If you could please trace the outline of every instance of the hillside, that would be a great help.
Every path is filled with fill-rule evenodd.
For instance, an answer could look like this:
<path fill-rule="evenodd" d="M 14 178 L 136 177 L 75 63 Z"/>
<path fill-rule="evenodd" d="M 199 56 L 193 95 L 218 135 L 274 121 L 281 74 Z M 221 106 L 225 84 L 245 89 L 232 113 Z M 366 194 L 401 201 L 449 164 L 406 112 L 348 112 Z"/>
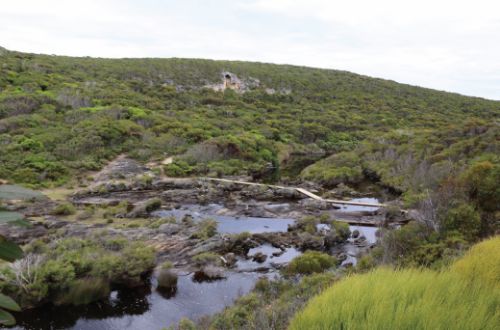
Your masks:
<path fill-rule="evenodd" d="M 208 166 L 182 168 L 184 172 L 219 172 L 223 174 L 235 174 L 240 170 L 259 171 L 269 162 L 283 161 L 290 152 L 323 151 L 326 155 L 341 151 L 350 151 L 367 141 L 375 148 L 384 148 L 383 143 L 401 144 L 411 140 L 419 143 L 417 153 L 435 155 L 440 160 L 448 157 L 442 150 L 453 146 L 459 155 L 452 154 L 453 161 L 474 157 L 484 152 L 493 153 L 498 150 L 495 140 L 500 103 L 410 86 L 339 71 L 256 63 L 178 59 L 94 59 L 7 52 L 1 56 L 0 97 L 0 123 L 1 143 L 6 148 L 0 157 L 3 164 L 0 173 L 0 178 L 39 186 L 58 185 L 68 181 L 75 171 L 97 169 L 108 159 L 124 151 L 143 161 L 168 155 L 181 154 L 195 144 L 206 143 L 191 153 L 190 166 L 205 162 Z M 216 92 L 226 70 L 244 82 L 244 92 Z M 200 156 L 201 149 L 210 149 L 210 145 L 216 145 L 215 155 Z M 384 170 L 368 162 L 368 167 L 383 174 Z M 227 152 L 228 144 L 236 143 L 237 149 Z M 460 144 L 472 144 L 472 148 Z"/>
<path fill-rule="evenodd" d="M 140 320 L 152 320 L 155 329 L 178 324 L 180 329 L 204 329 L 285 329 L 290 323 L 298 329 L 309 323 L 321 329 L 324 325 L 310 306 L 326 301 L 332 309 L 331 292 L 343 291 L 355 282 L 368 307 L 375 301 L 367 289 L 389 276 L 405 287 L 410 279 L 416 280 L 412 293 L 429 300 L 429 305 L 454 318 L 484 296 L 489 306 L 476 306 L 477 317 L 470 325 L 488 327 L 499 317 L 490 313 L 499 300 L 484 287 L 473 296 L 462 290 L 468 282 L 453 287 L 456 293 L 448 306 L 432 295 L 424 296 L 430 287 L 448 292 L 458 275 L 444 273 L 471 245 L 500 232 L 500 102 L 411 86 L 341 71 L 272 64 L 194 59 L 116 59 L 82 58 L 21 53 L 0 48 L 0 238 L 17 254 L 0 267 L 2 293 L 19 302 L 0 306 L 12 310 L 20 327 L 28 329 L 49 326 L 53 328 L 107 328 L 141 328 Z M 424 311 L 409 303 L 419 324 L 396 311 L 388 316 L 392 324 L 413 324 L 425 329 Z M 478 269 L 489 263 L 475 252 L 452 267 L 465 268 L 477 261 Z M 344 314 L 332 315 L 332 323 L 350 324 Z M 498 275 L 494 269 L 481 275 L 485 282 Z M 448 321 L 447 317 L 428 323 L 442 328 Z M 471 298 L 464 310 L 457 308 L 466 297 Z M 312 298 L 330 286 L 323 298 Z M 387 285 L 387 296 L 392 297 L 393 286 Z M 1 324 L 13 324 L 15 319 L 1 320 Z M 12 222 L 31 226 L 24 227 L 9 226 Z M 308 197 L 297 192 L 309 190 Z"/>

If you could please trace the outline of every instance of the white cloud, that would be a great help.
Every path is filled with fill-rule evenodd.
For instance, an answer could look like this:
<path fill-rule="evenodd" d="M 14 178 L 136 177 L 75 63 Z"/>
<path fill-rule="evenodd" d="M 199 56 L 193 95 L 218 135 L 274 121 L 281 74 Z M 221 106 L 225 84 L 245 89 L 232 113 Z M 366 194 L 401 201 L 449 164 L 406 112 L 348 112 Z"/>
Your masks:
<path fill-rule="evenodd" d="M 222 59 L 236 59 L 304 65 L 345 70 L 433 88 L 492 98 L 500 99 L 500 3 L 486 0 L 466 1 L 435 0 L 407 1 L 381 0 L 377 1 L 279 0 L 200 0 L 170 1 L 140 0 L 35 1 L 35 0 L 2 1 L 0 8 L 0 45 L 16 50 L 54 54 L 109 57 L 192 57 Z"/>

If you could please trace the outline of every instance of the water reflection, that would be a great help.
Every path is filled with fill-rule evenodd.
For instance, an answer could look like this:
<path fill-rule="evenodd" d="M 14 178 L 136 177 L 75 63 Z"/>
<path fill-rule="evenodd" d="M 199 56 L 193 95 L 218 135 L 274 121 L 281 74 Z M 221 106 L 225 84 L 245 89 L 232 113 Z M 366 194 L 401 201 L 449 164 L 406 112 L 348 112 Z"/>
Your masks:
<path fill-rule="evenodd" d="M 350 212 L 369 211 L 369 212 L 378 210 L 380 208 L 376 207 L 363 206 L 353 205 L 337 205 L 341 208 L 337 211 Z M 358 198 L 350 199 L 349 201 L 353 202 L 366 203 L 380 203 L 379 199 L 377 198 L 365 197 L 363 198 Z"/>
<path fill-rule="evenodd" d="M 193 207 L 186 209 L 163 210 L 154 212 L 152 215 L 162 217 L 174 217 L 178 220 L 187 215 L 189 215 L 196 221 L 207 218 L 211 218 L 217 221 L 218 223 L 217 231 L 220 233 L 233 234 L 245 232 L 256 233 L 279 232 L 287 232 L 288 226 L 294 223 L 294 219 L 272 218 L 240 217 L 222 216 L 211 213 L 200 212 Z M 211 209 L 213 212 L 214 208 Z"/>
<path fill-rule="evenodd" d="M 253 287 L 258 278 L 263 275 L 252 273 L 228 273 L 226 279 L 208 282 L 195 282 L 193 275 L 179 276 L 177 290 L 170 292 L 151 291 L 151 287 L 118 290 L 113 292 L 107 300 L 83 306 L 73 307 L 60 307 L 49 305 L 15 314 L 19 324 L 14 329 L 44 330 L 49 329 L 74 329 L 91 330 L 102 329 L 106 330 L 137 329 L 161 329 L 176 323 L 184 317 L 196 319 L 204 315 L 216 313 L 232 303 L 236 298 L 249 292 Z"/>

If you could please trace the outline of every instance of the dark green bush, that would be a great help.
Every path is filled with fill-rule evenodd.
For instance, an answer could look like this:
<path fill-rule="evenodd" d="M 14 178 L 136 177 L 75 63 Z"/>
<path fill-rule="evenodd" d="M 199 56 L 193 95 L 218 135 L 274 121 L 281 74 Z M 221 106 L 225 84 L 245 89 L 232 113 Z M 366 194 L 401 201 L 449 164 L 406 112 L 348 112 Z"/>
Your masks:
<path fill-rule="evenodd" d="M 289 264 L 284 270 L 285 275 L 289 275 L 306 274 L 319 273 L 323 272 L 331 268 L 337 264 L 337 260 L 333 257 L 327 254 L 316 251 L 306 251 L 305 253 L 293 259 Z"/>

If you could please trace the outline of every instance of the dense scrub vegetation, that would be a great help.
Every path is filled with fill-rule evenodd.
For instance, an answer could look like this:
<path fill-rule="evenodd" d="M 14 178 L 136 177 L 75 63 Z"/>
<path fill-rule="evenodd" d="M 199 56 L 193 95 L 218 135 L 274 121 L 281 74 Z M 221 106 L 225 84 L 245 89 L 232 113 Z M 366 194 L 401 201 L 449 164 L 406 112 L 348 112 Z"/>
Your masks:
<path fill-rule="evenodd" d="M 322 273 L 305 276 L 299 283 L 290 280 L 282 279 L 273 281 L 263 278 L 256 285 L 255 289 L 252 293 L 237 300 L 234 306 L 226 309 L 225 311 L 211 318 L 204 319 L 199 322 L 198 326 L 191 329 L 286 329 L 289 321 L 298 310 L 312 297 L 325 289 L 336 280 L 336 275 L 332 273 Z"/>
<path fill-rule="evenodd" d="M 467 256 L 455 263 L 451 268 L 441 272 L 414 269 L 396 270 L 381 268 L 367 274 L 351 276 L 333 285 L 327 290 L 310 301 L 305 309 L 298 313 L 290 325 L 290 329 L 496 329 L 500 323 L 500 294 L 498 287 L 500 276 L 500 236 L 473 247 Z"/>
<path fill-rule="evenodd" d="M 57 304 L 83 304 L 106 297 L 109 293 L 111 285 L 119 285 L 136 286 L 142 283 L 141 276 L 151 270 L 155 263 L 155 256 L 152 248 L 147 247 L 141 242 L 130 242 L 126 237 L 102 235 L 98 235 L 86 239 L 76 238 L 60 238 L 47 243 L 40 239 L 34 240 L 24 248 L 25 254 L 24 258 L 10 265 L 3 265 L 0 271 L 0 290 L 10 295 L 23 307 L 36 306 L 45 302 L 53 302 Z"/>
<path fill-rule="evenodd" d="M 36 186 L 60 185 L 82 170 L 95 170 L 109 159 L 124 151 L 143 161 L 170 155 L 184 155 L 166 169 L 169 174 L 180 176 L 199 173 L 215 175 L 248 173 L 259 176 L 270 169 L 279 173 L 279 163 L 295 152 L 323 152 L 335 155 L 304 172 L 304 177 L 329 184 L 360 181 L 363 173 L 379 177 L 384 183 L 402 191 L 419 191 L 437 184 L 449 173 L 449 167 L 460 172 L 476 159 L 498 163 L 493 155 L 498 151 L 498 125 L 495 121 L 500 111 L 500 103 L 414 87 L 339 71 L 255 63 L 180 59 L 91 59 L 4 52 L 0 58 L 0 144 L 2 148 L 0 178 Z M 260 81 L 243 94 L 232 91 L 217 92 L 203 86 L 221 82 L 222 70 L 231 71 L 245 81 Z"/>

